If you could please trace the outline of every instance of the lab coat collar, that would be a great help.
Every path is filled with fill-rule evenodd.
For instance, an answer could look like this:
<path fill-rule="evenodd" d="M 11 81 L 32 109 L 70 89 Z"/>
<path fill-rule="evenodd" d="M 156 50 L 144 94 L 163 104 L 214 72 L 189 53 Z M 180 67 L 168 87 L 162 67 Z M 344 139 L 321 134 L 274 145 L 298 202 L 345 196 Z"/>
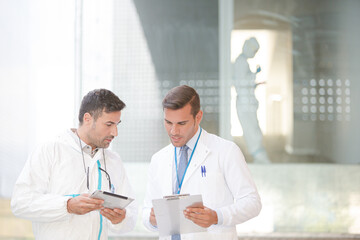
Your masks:
<path fill-rule="evenodd" d="M 185 186 L 187 181 L 201 165 L 201 164 L 206 158 L 210 151 L 206 145 L 204 144 L 208 134 L 203 128 L 198 144 L 194 153 L 194 155 L 185 175 L 182 189 Z M 166 163 L 162 165 L 164 166 L 161 176 L 162 180 L 163 179 L 162 183 L 164 184 L 164 190 L 162 193 L 163 196 L 172 195 L 173 190 L 172 181 L 169 181 L 169 179 L 172 179 L 173 169 L 173 164 L 175 160 L 174 157 L 174 146 L 170 143 L 166 148 L 162 155 L 161 159 L 166 159 Z M 195 135 L 197 139 L 198 135 Z M 169 162 L 169 156 L 171 157 Z"/>
<path fill-rule="evenodd" d="M 164 168 L 162 172 L 164 174 L 161 174 L 162 182 L 164 185 L 162 196 L 165 196 L 172 195 L 173 191 L 172 180 L 171 182 L 173 171 L 173 165 L 172 165 L 175 159 L 174 158 L 174 146 L 171 144 L 169 144 L 166 148 L 162 157 L 166 162 L 163 164 Z M 169 160 L 169 156 L 173 156 L 170 158 Z"/>
<path fill-rule="evenodd" d="M 186 172 L 183 184 L 185 184 L 190 177 L 194 174 L 195 170 L 198 169 L 201 164 L 206 158 L 207 156 L 210 152 L 209 148 L 204 144 L 205 141 L 208 133 L 203 129 L 197 146 L 194 153 L 192 160 Z"/>
<path fill-rule="evenodd" d="M 65 133 L 59 136 L 60 140 L 61 141 L 65 142 L 72 147 L 75 151 L 79 153 L 79 161 L 81 158 L 81 149 L 79 143 L 79 139 L 77 135 L 71 129 L 67 129 Z M 92 158 L 91 154 L 87 154 L 87 151 L 84 151 L 85 163 L 86 166 L 90 167 L 90 171 L 96 164 L 97 160 L 100 160 L 100 163 L 103 164 L 103 158 L 102 151 L 97 151 Z M 87 146 L 86 145 L 83 141 L 82 143 L 83 144 L 83 148 Z M 91 152 L 91 147 L 90 150 Z M 106 150 L 105 153 L 106 155 Z"/>
<path fill-rule="evenodd" d="M 69 135 L 69 136 L 73 141 L 71 142 L 75 143 L 76 147 L 80 150 L 81 147 L 80 146 L 79 139 L 80 139 L 83 152 L 87 154 L 93 158 L 99 150 L 101 148 L 97 148 L 93 150 L 92 151 L 92 147 L 84 142 L 83 140 L 78 137 L 77 133 L 75 132 L 76 130 L 77 129 L 73 128 L 67 131 Z"/>
<path fill-rule="evenodd" d="M 190 150 L 190 152 L 194 149 L 197 139 L 200 133 L 200 128 L 202 127 L 198 126 L 198 129 L 194 136 L 185 144 L 188 146 Z"/>
<path fill-rule="evenodd" d="M 197 131 L 193 137 L 185 144 L 189 149 L 188 152 L 188 156 L 189 158 L 190 154 L 194 148 L 196 143 L 196 141 L 200 133 L 200 129 L 201 127 L 199 126 Z M 178 155 L 178 158 L 180 158 L 180 153 L 181 147 L 176 147 L 176 151 Z"/>

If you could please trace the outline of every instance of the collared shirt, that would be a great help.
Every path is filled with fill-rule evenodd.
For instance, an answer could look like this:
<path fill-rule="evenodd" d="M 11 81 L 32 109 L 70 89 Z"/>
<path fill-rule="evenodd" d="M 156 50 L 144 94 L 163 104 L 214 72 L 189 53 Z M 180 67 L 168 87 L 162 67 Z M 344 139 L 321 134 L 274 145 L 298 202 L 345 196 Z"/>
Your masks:
<path fill-rule="evenodd" d="M 188 147 L 187 153 L 188 157 L 188 161 L 194 148 L 198 137 L 200 133 L 200 125 L 196 133 L 185 145 L 189 146 Z M 179 166 L 180 153 L 181 147 L 176 147 L 177 157 L 178 161 L 177 164 Z M 176 176 L 176 172 L 175 171 L 175 174 Z M 176 169 L 174 170 L 176 171 Z"/>
<path fill-rule="evenodd" d="M 75 141 L 79 142 L 79 138 L 80 139 L 82 148 L 82 151 L 87 154 L 93 158 L 99 149 L 100 148 L 97 148 L 93 150 L 91 146 L 87 144 L 82 140 L 80 138 L 77 134 L 76 131 L 76 129 L 71 129 L 72 134 L 71 137 L 73 137 Z M 80 149 L 80 144 L 79 147 Z"/>
<path fill-rule="evenodd" d="M 199 126 L 197 131 L 196 133 L 186 144 L 188 147 L 188 161 L 194 148 L 197 140 L 200 133 L 200 129 L 201 127 Z M 176 170 L 175 164 L 175 160 L 174 159 L 172 179 L 173 187 L 173 192 L 174 192 L 176 188 L 176 184 L 178 184 Z M 221 225 L 223 222 L 223 216 L 220 210 L 216 209 L 212 209 L 215 211 L 216 211 L 218 217 L 218 221 L 217 225 Z M 176 147 L 177 159 L 178 159 L 177 164 L 178 166 L 176 167 L 179 167 L 180 151 L 181 147 Z M 183 176 L 179 176 L 180 180 L 182 177 Z"/>
<path fill-rule="evenodd" d="M 200 125 L 196 133 L 186 144 L 188 147 L 187 153 L 188 159 L 188 161 L 194 148 L 196 143 L 196 141 L 200 133 Z M 177 177 L 176 169 L 175 164 L 175 158 L 173 161 L 173 165 L 172 180 L 173 192 L 174 192 L 176 188 L 176 184 L 178 184 Z M 181 147 L 176 147 L 177 159 L 178 159 L 177 163 L 177 167 L 179 167 L 180 151 Z M 182 177 L 183 176 L 179 176 L 180 180 Z"/>

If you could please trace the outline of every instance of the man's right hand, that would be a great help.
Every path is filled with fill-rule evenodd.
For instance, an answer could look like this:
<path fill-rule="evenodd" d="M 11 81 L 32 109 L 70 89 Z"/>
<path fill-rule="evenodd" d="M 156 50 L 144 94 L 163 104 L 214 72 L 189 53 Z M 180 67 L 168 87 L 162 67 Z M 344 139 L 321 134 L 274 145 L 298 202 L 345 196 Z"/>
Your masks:
<path fill-rule="evenodd" d="M 152 207 L 150 214 L 149 220 L 151 224 L 155 227 L 157 227 L 157 225 L 156 218 L 154 213 L 154 209 Z"/>
<path fill-rule="evenodd" d="M 103 208 L 103 200 L 99 199 L 90 198 L 88 194 L 82 194 L 76 197 L 72 198 L 70 198 L 67 202 L 67 209 L 69 213 L 77 214 L 78 215 L 82 215 L 90 212 L 94 210 L 98 210 Z"/>

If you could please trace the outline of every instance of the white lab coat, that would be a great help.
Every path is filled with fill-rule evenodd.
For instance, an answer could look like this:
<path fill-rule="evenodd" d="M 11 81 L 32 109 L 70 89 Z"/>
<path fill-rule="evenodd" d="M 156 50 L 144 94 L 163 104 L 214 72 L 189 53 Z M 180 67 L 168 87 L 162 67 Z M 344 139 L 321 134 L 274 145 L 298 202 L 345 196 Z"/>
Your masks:
<path fill-rule="evenodd" d="M 54 141 L 49 142 L 38 148 L 30 155 L 15 185 L 11 201 L 11 207 L 15 216 L 27 219 L 32 221 L 35 238 L 44 240 L 53 239 L 98 239 L 99 233 L 101 231 L 100 239 L 107 239 L 108 232 L 108 228 L 118 233 L 131 231 L 135 225 L 137 217 L 137 204 L 135 201 L 126 208 L 126 217 L 122 223 L 114 225 L 108 220 L 100 215 L 99 211 L 93 211 L 87 214 L 81 215 L 70 214 L 67 210 L 67 202 L 71 194 L 91 193 L 97 189 L 100 180 L 102 190 L 109 191 L 108 181 L 105 175 L 102 171 L 99 179 L 98 163 L 105 169 L 103 155 L 101 148 L 92 159 L 88 154 L 84 153 L 85 163 L 86 167 L 89 166 L 90 172 L 89 176 L 90 190 L 87 189 L 87 183 L 79 142 L 72 131 L 69 130 Z M 135 196 L 130 185 L 120 158 L 115 152 L 105 149 L 106 168 L 111 178 L 112 183 L 115 187 L 115 193 L 128 196 L 133 198 Z"/>
<path fill-rule="evenodd" d="M 208 228 L 206 233 L 183 234 L 181 239 L 194 239 L 198 240 L 202 239 L 207 240 L 212 239 L 233 240 L 237 239 L 236 225 L 244 222 L 258 215 L 261 209 L 261 202 L 255 185 L 252 179 L 243 155 L 239 147 L 232 142 L 223 139 L 215 135 L 210 134 L 203 130 L 196 149 L 184 179 L 181 193 L 198 194 L 202 195 L 204 205 L 209 208 L 215 210 L 219 210 L 223 216 L 223 223 L 220 225 L 213 225 Z M 152 156 L 148 172 L 148 181 L 147 190 L 144 202 L 143 217 L 143 223 L 149 230 L 156 231 L 149 222 L 149 217 L 152 206 L 152 199 L 162 198 L 163 196 L 172 194 L 172 172 L 174 161 L 174 146 L 170 144 Z M 201 166 L 206 166 L 206 177 L 201 174 Z M 166 240 L 171 239 L 171 236 L 159 238 Z"/>

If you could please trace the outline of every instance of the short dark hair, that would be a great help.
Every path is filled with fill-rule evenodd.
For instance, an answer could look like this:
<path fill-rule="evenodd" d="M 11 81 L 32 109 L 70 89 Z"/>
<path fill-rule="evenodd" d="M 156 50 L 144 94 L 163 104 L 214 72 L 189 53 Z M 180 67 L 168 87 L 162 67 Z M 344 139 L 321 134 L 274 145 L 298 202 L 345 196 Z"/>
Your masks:
<path fill-rule="evenodd" d="M 106 89 L 96 89 L 91 91 L 83 97 L 78 118 L 81 126 L 83 122 L 83 118 L 85 113 L 89 113 L 93 117 L 95 121 L 100 117 L 103 111 L 107 113 L 113 112 L 120 111 L 126 106 L 124 102 L 119 99 L 114 93 Z"/>
<path fill-rule="evenodd" d="M 182 85 L 171 89 L 167 94 L 163 100 L 162 103 L 163 109 L 168 109 L 177 110 L 182 108 L 189 103 L 191 106 L 191 113 L 194 117 L 195 118 L 197 114 L 200 110 L 200 99 L 198 94 L 195 89 L 186 85 Z"/>

